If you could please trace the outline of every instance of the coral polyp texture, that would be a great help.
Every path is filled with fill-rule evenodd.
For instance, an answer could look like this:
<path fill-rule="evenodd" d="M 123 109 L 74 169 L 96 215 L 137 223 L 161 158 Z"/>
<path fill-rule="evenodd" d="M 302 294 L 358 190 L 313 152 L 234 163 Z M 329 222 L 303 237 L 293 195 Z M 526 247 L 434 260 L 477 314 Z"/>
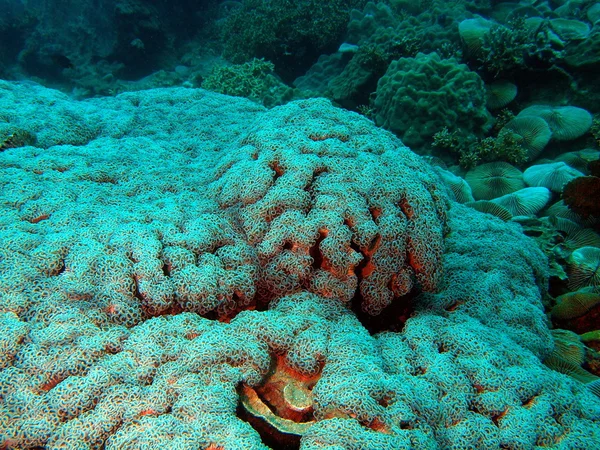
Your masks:
<path fill-rule="evenodd" d="M 376 133 L 367 119 L 355 115 L 350 121 L 341 119 L 341 110 L 332 109 L 325 101 L 301 101 L 269 112 L 228 154 L 217 168 L 218 178 L 212 186 L 221 207 L 229 211 L 231 219 L 240 226 L 247 241 L 255 248 L 262 275 L 258 283 L 258 300 L 275 298 L 302 290 L 347 302 L 357 295 L 364 311 L 376 315 L 394 299 L 410 293 L 415 285 L 426 291 L 435 290 L 440 274 L 446 204 L 439 181 L 429 169 L 424 169 L 420 159 L 388 134 Z"/>
<path fill-rule="evenodd" d="M 460 449 L 593 448 L 600 438 L 600 402 L 589 387 L 542 364 L 555 345 L 541 301 L 547 285 L 547 262 L 542 252 L 515 225 L 451 201 L 441 177 L 396 138 L 361 116 L 333 107 L 326 99 L 299 101 L 269 110 L 247 100 L 194 89 L 159 89 L 79 102 L 38 85 L 0 82 L 0 108 L 4 122 L 31 135 L 34 146 L 8 148 L 0 153 L 0 447 L 10 449 L 278 449 Z"/>
<path fill-rule="evenodd" d="M 434 52 L 427 55 L 420 53 L 415 58 L 401 58 L 391 63 L 384 76 L 379 79 L 374 104 L 377 112 L 375 117 L 377 124 L 398 134 L 406 145 L 414 146 L 420 149 L 432 140 L 433 135 L 445 127 L 458 134 L 458 138 L 465 139 L 471 134 L 481 136 L 491 127 L 491 117 L 486 108 L 486 94 L 483 82 L 479 75 L 453 58 L 444 59 Z M 436 102 L 439 97 L 443 97 L 444 102 Z"/>

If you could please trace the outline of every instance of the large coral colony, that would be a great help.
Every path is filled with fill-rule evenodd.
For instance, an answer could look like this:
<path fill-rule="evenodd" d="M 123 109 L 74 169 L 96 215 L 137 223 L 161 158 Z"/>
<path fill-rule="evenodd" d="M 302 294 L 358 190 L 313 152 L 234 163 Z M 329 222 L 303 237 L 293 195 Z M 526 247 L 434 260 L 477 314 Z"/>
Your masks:
<path fill-rule="evenodd" d="M 596 74 L 600 64 L 600 3 L 582 0 L 503 3 L 482 1 L 245 1 L 208 2 L 199 8 L 211 35 L 192 36 L 179 54 L 166 43 L 182 39 L 173 23 L 192 15 L 186 2 L 167 19 L 161 6 L 115 1 L 115 18 L 79 13 L 80 41 L 67 32 L 58 39 L 50 2 L 32 2 L 29 19 L 18 22 L 19 6 L 6 7 L 15 44 L 23 46 L 15 62 L 8 51 L 0 63 L 0 82 L 0 449 L 191 449 L 213 450 L 586 449 L 600 449 L 600 162 L 600 91 Z M 149 44 L 161 41 L 181 63 L 133 83 L 133 69 L 118 59 L 127 50 L 136 64 L 168 60 Z M 101 30 L 105 39 L 86 46 L 86 39 Z"/>

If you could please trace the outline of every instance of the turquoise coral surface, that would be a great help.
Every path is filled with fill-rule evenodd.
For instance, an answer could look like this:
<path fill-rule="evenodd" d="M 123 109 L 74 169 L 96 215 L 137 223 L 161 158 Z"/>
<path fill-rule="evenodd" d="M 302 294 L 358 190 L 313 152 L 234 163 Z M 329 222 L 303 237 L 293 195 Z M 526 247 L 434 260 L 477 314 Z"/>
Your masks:
<path fill-rule="evenodd" d="M 0 0 L 0 449 L 373 450 L 427 449 L 458 450 L 598 449 L 600 444 L 600 103 L 600 3 L 590 0 L 489 1 L 241 0 L 193 2 Z"/>

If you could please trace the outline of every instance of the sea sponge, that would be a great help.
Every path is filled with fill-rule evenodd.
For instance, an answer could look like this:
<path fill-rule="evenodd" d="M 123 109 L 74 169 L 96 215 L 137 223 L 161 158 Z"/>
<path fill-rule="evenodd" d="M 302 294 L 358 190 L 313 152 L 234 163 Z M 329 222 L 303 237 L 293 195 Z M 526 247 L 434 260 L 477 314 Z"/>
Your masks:
<path fill-rule="evenodd" d="M 489 200 L 495 198 L 523 189 L 525 185 L 521 171 L 509 164 L 504 162 L 494 162 L 480 165 L 468 172 L 464 177 L 469 184 L 473 192 L 473 196 L 478 200 Z"/>
<path fill-rule="evenodd" d="M 404 143 L 412 148 L 419 149 L 429 142 L 434 134 L 445 127 L 452 132 L 456 132 L 460 138 L 465 138 L 469 135 L 481 136 L 490 128 L 491 118 L 485 107 L 485 89 L 481 78 L 465 65 L 452 58 L 444 59 L 434 52 L 427 55 L 420 53 L 415 58 L 401 58 L 391 63 L 385 74 L 378 82 L 374 104 L 376 111 L 375 119 L 377 124 L 397 133 Z M 438 102 L 443 97 L 445 102 Z"/>

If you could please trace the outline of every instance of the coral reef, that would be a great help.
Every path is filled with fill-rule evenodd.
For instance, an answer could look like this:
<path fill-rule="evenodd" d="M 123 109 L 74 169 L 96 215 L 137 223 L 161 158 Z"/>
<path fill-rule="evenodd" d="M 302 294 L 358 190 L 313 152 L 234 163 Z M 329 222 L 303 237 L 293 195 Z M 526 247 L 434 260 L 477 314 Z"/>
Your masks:
<path fill-rule="evenodd" d="M 36 141 L 36 136 L 26 130 L 16 127 L 0 123 L 0 151 L 2 151 L 11 148 L 16 148 L 31 145 L 35 145 Z"/>
<path fill-rule="evenodd" d="M 595 0 L 533 0 L 518 2 L 482 0 L 271 0 L 148 2 L 137 0 L 0 0 L 0 79 L 0 106 L 0 449 L 302 449 L 596 449 L 600 440 L 600 87 L 600 4 Z"/>
<path fill-rule="evenodd" d="M 537 445 L 593 448 L 600 434 L 600 403 L 590 386 L 542 365 L 555 344 L 541 302 L 547 283 L 546 258 L 516 226 L 448 200 L 443 183 L 433 170 L 392 135 L 360 115 L 337 109 L 324 99 L 299 101 L 269 110 L 253 102 L 194 89 L 159 89 L 79 102 L 35 85 L 0 82 L 0 108 L 20 112 L 7 118 L 12 127 L 27 124 L 39 139 L 38 147 L 9 148 L 0 153 L 1 196 L 0 299 L 0 425 L 2 446 L 12 448 L 80 448 L 137 449 L 167 446 L 186 449 L 264 449 L 287 445 L 306 450 L 322 448 L 531 448 Z M 65 111 L 77 112 L 83 121 L 94 124 L 94 133 L 78 146 L 61 144 L 74 133 L 63 125 Z"/>
<path fill-rule="evenodd" d="M 288 87 L 273 75 L 274 65 L 270 62 L 255 58 L 242 64 L 213 68 L 212 72 L 203 80 L 201 86 L 205 89 L 224 94 L 229 95 L 249 98 L 262 103 L 266 106 L 274 106 L 278 104 L 283 104 L 293 96 L 292 89 Z"/>
<path fill-rule="evenodd" d="M 259 284 L 259 296 L 277 297 L 303 288 L 326 297 L 334 297 L 349 303 L 358 288 L 363 310 L 376 315 L 396 297 L 407 295 L 416 283 L 424 290 L 434 290 L 439 276 L 440 257 L 443 251 L 444 201 L 432 173 L 416 169 L 421 163 L 404 147 L 395 147 L 393 139 L 373 136 L 371 122 L 357 115 L 350 123 L 340 123 L 336 118 L 341 111 L 322 105 L 323 113 L 306 112 L 303 102 L 273 112 L 266 128 L 249 132 L 239 150 L 231 150 L 219 169 L 220 177 L 215 183 L 215 197 L 223 208 L 233 208 L 235 220 L 242 228 L 247 239 L 257 250 L 264 277 Z"/>
<path fill-rule="evenodd" d="M 273 62 L 278 72 L 284 79 L 289 80 L 304 72 L 320 55 L 337 47 L 349 19 L 349 12 L 353 7 L 363 7 L 367 0 L 336 0 L 325 2 L 314 0 L 304 0 L 300 1 L 280 0 L 265 2 L 258 0 L 243 0 L 238 8 L 234 9 L 226 19 L 222 28 L 222 37 L 224 44 L 224 55 L 234 63 L 242 63 L 255 57 L 264 58 Z"/>
<path fill-rule="evenodd" d="M 482 136 L 491 126 L 491 117 L 485 106 L 485 90 L 481 78 L 466 66 L 453 59 L 441 59 L 437 53 L 419 54 L 413 58 L 401 58 L 391 63 L 385 75 L 378 82 L 374 106 L 376 110 L 376 123 L 397 133 L 406 145 L 419 149 L 431 141 L 434 134 L 445 127 L 451 132 L 457 133 L 459 139 L 465 139 L 469 136 Z M 444 97 L 444 102 L 438 102 L 439 97 Z"/>

